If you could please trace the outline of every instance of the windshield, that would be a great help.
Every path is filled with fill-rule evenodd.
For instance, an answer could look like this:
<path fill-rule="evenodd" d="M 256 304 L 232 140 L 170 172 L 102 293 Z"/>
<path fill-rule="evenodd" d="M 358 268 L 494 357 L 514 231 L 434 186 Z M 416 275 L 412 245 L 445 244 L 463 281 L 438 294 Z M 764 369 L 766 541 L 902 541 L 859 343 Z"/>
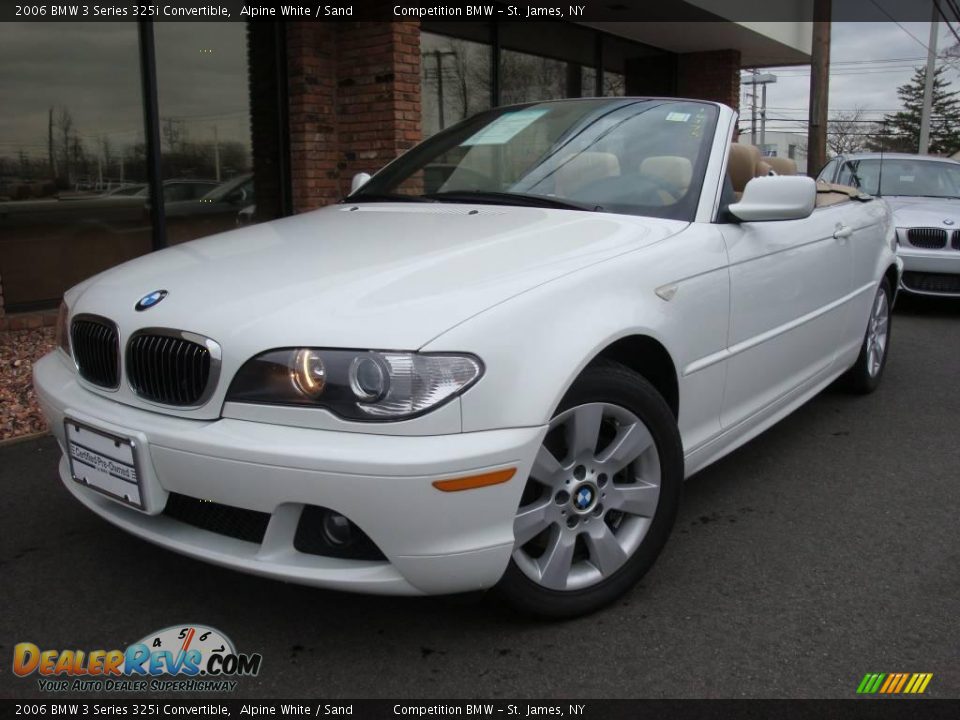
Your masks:
<path fill-rule="evenodd" d="M 688 101 L 656 100 L 592 99 L 541 103 L 497 109 L 477 115 L 434 136 L 389 165 L 349 198 L 350 202 L 370 200 L 480 202 L 561 207 L 692 220 L 695 213 L 718 113 L 712 104 Z"/>
<path fill-rule="evenodd" d="M 953 198 L 960 197 L 960 163 L 955 163 L 917 159 L 883 159 L 881 169 L 881 159 L 850 160 L 844 164 L 838 177 L 838 183 L 854 186 L 872 195 L 937 197 Z"/>

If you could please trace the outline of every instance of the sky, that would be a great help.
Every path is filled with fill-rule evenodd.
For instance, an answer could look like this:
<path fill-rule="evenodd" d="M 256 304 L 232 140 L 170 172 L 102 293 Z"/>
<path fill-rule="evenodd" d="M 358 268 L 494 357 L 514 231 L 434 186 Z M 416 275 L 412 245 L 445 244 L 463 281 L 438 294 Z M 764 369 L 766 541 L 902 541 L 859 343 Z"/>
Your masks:
<path fill-rule="evenodd" d="M 831 36 L 831 63 L 829 111 L 831 117 L 837 112 L 863 108 L 865 119 L 880 119 L 884 113 L 898 110 L 901 106 L 896 91 L 897 87 L 909 81 L 915 68 L 926 65 L 930 30 L 930 22 L 874 22 L 842 23 L 838 22 L 833 25 Z M 809 66 L 763 69 L 777 76 L 777 82 L 767 86 L 768 130 L 778 130 L 806 132 L 809 94 Z M 749 130 L 751 109 L 747 92 L 753 88 L 743 86 L 741 98 L 741 129 Z M 938 52 L 955 45 L 958 41 L 942 21 L 939 25 Z M 960 90 L 960 57 L 947 64 L 946 78 L 954 83 L 954 89 Z M 945 65 L 941 59 L 937 65 Z"/>

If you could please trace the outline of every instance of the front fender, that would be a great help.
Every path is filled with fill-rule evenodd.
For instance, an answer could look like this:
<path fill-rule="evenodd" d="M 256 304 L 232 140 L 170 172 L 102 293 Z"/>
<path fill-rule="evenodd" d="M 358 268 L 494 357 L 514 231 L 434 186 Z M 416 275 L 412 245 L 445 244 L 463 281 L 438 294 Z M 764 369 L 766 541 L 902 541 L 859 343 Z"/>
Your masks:
<path fill-rule="evenodd" d="M 462 396 L 463 431 L 541 425 L 548 422 L 561 399 L 583 368 L 613 342 L 631 335 L 649 336 L 665 347 L 678 371 L 681 434 L 705 432 L 706 426 L 717 422 L 722 390 L 722 365 L 685 375 L 684 368 L 726 347 L 729 300 L 729 281 L 722 238 L 713 226 L 695 226 L 660 243 L 605 261 L 540 286 L 480 314 L 446 332 L 422 349 L 429 351 L 472 351 L 482 358 L 487 369 L 481 381 Z"/>

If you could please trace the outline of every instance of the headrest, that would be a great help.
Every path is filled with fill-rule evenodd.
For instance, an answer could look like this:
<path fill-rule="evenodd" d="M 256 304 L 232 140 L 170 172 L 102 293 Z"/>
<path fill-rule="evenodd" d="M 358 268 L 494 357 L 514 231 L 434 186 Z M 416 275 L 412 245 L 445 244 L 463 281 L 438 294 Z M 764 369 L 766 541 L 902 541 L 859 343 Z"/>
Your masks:
<path fill-rule="evenodd" d="M 555 188 L 558 195 L 569 196 L 580 188 L 601 179 L 620 176 L 620 167 L 618 157 L 612 153 L 596 151 L 581 152 L 562 161 L 555 175 Z"/>
<path fill-rule="evenodd" d="M 757 164 L 755 172 L 755 177 L 763 177 L 776 174 L 773 170 L 771 166 L 767 161 L 770 158 L 764 158 Z"/>
<path fill-rule="evenodd" d="M 789 158 L 775 157 L 769 157 L 764 159 L 778 175 L 797 175 L 797 165 L 795 161 Z"/>
<path fill-rule="evenodd" d="M 733 143 L 730 148 L 728 171 L 734 191 L 738 193 L 742 193 L 747 183 L 756 176 L 757 167 L 761 158 L 760 150 L 752 145 Z"/>
<path fill-rule="evenodd" d="M 686 193 L 692 179 L 692 163 L 688 158 L 680 156 L 653 156 L 643 160 L 640 166 L 640 174 L 660 179 L 671 186 L 677 188 L 681 195 Z"/>

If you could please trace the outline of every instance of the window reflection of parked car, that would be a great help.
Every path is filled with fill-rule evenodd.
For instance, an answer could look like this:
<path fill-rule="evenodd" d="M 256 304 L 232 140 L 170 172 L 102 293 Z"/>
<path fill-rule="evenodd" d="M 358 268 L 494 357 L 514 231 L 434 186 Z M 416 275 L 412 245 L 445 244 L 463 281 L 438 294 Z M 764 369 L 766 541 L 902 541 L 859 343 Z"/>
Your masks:
<path fill-rule="evenodd" d="M 164 203 L 168 203 L 193 200 L 201 197 L 219 185 L 215 180 L 174 179 L 164 181 Z M 137 197 L 149 198 L 149 188 L 145 187 L 137 193 Z"/>
<path fill-rule="evenodd" d="M 916 294 L 960 297 L 960 162 L 944 158 L 896 153 L 884 154 L 861 154 L 837 157 L 825 166 L 819 179 L 853 186 L 873 195 L 883 196 L 892 208 L 898 236 L 898 254 L 905 264 L 901 288 Z"/>
<path fill-rule="evenodd" d="M 216 186 L 201 196 L 166 203 L 165 208 L 168 243 L 173 244 L 236 228 L 238 212 L 254 202 L 253 177 L 251 173 L 245 173 Z"/>
<path fill-rule="evenodd" d="M 102 198 L 109 197 L 132 196 L 139 195 L 147 186 L 144 184 L 127 184 L 118 187 L 101 194 Z"/>

